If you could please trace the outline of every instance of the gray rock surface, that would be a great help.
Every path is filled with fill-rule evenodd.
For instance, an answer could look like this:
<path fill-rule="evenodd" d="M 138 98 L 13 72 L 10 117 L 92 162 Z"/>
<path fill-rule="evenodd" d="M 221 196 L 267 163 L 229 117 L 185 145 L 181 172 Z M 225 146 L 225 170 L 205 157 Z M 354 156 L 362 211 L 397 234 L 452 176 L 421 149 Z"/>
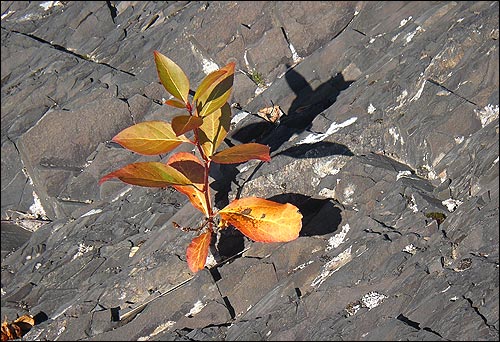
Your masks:
<path fill-rule="evenodd" d="M 86 2 L 1 2 L 1 113 L 2 318 L 25 314 L 46 314 L 23 339 L 34 340 L 498 340 L 499 336 L 499 62 L 499 2 L 142 2 L 130 1 Z M 270 145 L 272 162 L 215 166 L 212 173 L 216 207 L 221 208 L 236 197 L 256 196 L 297 205 L 304 217 L 300 238 L 288 243 L 256 244 L 232 229 L 224 230 L 219 244 L 220 264 L 192 275 L 187 266 L 184 251 L 194 235 L 173 228 L 173 222 L 194 227 L 203 217 L 174 189 L 141 188 L 114 181 L 97 184 L 102 175 L 134 161 L 165 160 L 168 156 L 149 157 L 132 154 L 109 140 L 124 127 L 147 120 L 169 120 L 180 112 L 161 103 L 168 95 L 159 82 L 152 56 L 156 49 L 183 67 L 193 87 L 210 71 L 231 61 L 238 63 L 231 103 L 239 103 L 243 110 L 233 109 L 233 128 L 223 146 L 254 141 Z M 248 113 L 278 103 L 285 113 L 277 126 Z"/>

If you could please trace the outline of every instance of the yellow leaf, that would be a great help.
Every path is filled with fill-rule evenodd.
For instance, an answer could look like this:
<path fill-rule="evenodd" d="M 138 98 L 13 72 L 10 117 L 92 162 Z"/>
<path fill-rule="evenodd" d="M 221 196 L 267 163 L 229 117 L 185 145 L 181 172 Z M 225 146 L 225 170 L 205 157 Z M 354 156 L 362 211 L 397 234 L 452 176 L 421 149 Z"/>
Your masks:
<path fill-rule="evenodd" d="M 175 63 L 167 57 L 157 51 L 154 51 L 154 57 L 157 69 L 158 74 L 161 82 L 164 87 L 171 95 L 185 103 L 188 103 L 189 85 L 189 81 L 187 77 L 181 68 Z"/>
<path fill-rule="evenodd" d="M 147 122 L 138 123 L 123 130 L 112 139 L 113 141 L 134 152 L 146 155 L 154 155 L 166 153 L 174 149 L 183 142 L 190 142 L 184 135 L 177 136 L 173 130 L 171 124 L 161 121 L 145 121 Z"/>
<path fill-rule="evenodd" d="M 203 124 L 199 128 L 199 140 L 205 155 L 209 158 L 212 156 L 225 138 L 230 127 L 231 115 L 231 110 L 229 104 L 226 104 L 209 115 L 205 116 L 203 119 Z"/>

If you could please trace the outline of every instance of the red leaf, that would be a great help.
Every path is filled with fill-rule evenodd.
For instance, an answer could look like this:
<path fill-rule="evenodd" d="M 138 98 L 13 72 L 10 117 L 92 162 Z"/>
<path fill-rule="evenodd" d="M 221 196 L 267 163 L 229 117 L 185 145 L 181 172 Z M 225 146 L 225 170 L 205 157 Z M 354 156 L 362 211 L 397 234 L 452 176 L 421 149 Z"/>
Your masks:
<path fill-rule="evenodd" d="M 240 163 L 245 162 L 252 159 L 258 159 L 264 161 L 268 161 L 271 159 L 269 154 L 270 150 L 268 146 L 256 143 L 248 143 L 234 146 L 230 148 L 223 150 L 213 155 L 211 159 L 215 162 L 221 164 L 229 164 Z"/>
<path fill-rule="evenodd" d="M 195 116 L 187 115 L 181 115 L 183 116 L 178 116 L 173 118 L 172 121 L 172 128 L 177 136 L 194 129 L 200 127 L 203 123 L 203 119 L 199 117 Z"/>
<path fill-rule="evenodd" d="M 168 160 L 167 164 L 178 170 L 190 180 L 191 180 L 194 186 L 184 185 L 173 185 L 174 188 L 188 197 L 193 206 L 202 212 L 207 217 L 209 217 L 208 205 L 207 204 L 205 194 L 202 190 L 204 186 L 204 176 L 205 168 L 201 161 L 193 154 L 186 152 L 180 152 L 175 154 Z"/>
<path fill-rule="evenodd" d="M 183 109 L 186 108 L 186 104 L 181 101 L 174 98 L 172 99 L 166 100 L 164 103 L 167 105 L 174 107 Z"/>
<path fill-rule="evenodd" d="M 195 273 L 204 268 L 208 254 L 211 240 L 211 233 L 212 232 L 208 231 L 204 233 L 193 239 L 187 249 L 187 253 L 186 253 L 188 265 L 191 271 Z"/>
<path fill-rule="evenodd" d="M 233 201 L 227 206 L 218 212 L 221 218 L 220 227 L 226 227 L 228 222 L 252 240 L 260 242 L 285 242 L 293 240 L 297 238 L 302 227 L 302 216 L 297 207 L 289 203 L 283 204 L 255 197 L 250 197 Z"/>

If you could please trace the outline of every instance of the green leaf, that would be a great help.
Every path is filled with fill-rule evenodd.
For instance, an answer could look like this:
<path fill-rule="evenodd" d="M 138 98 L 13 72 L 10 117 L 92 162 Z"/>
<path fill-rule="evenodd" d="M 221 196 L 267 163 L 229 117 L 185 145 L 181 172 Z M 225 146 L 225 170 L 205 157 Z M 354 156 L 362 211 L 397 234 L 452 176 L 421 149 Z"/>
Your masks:
<path fill-rule="evenodd" d="M 150 187 L 164 187 L 174 185 L 192 185 L 191 181 L 183 174 L 173 167 L 160 162 L 140 162 L 127 165 L 122 168 L 112 172 L 106 175 L 99 180 L 99 184 L 102 184 L 103 182 L 113 178 L 117 178 L 124 182 L 129 184 Z"/>
<path fill-rule="evenodd" d="M 177 136 L 169 123 L 161 121 L 147 121 L 129 127 L 123 130 L 111 140 L 134 152 L 146 155 L 155 155 L 169 152 L 177 147 L 183 142 L 189 142 L 189 139 L 183 136 Z"/>
<path fill-rule="evenodd" d="M 178 116 L 173 118 L 172 121 L 172 128 L 177 136 L 194 129 L 200 127 L 203 123 L 203 119 L 199 117 L 195 116 L 188 115 L 184 115 L 182 116 Z"/>
<path fill-rule="evenodd" d="M 232 89 L 234 78 L 234 73 L 235 63 L 233 62 L 218 70 L 224 70 L 225 72 L 222 76 L 218 78 L 209 86 L 207 90 L 200 94 L 196 102 L 197 109 L 200 117 L 207 116 L 223 106 L 229 98 Z"/>
<path fill-rule="evenodd" d="M 209 115 L 203 118 L 203 124 L 199 128 L 199 141 L 206 156 L 211 157 L 215 152 L 225 138 L 230 127 L 231 115 L 231 107 L 227 103 Z"/>
<path fill-rule="evenodd" d="M 189 81 L 187 77 L 181 68 L 175 63 L 167 57 L 157 51 L 154 51 L 154 57 L 159 77 L 161 82 L 165 88 L 171 95 L 185 103 L 188 103 L 189 85 Z"/>
<path fill-rule="evenodd" d="M 221 151 L 215 154 L 211 158 L 211 160 L 217 163 L 222 164 L 229 164 L 240 163 L 245 162 L 252 159 L 258 159 L 264 161 L 268 161 L 271 159 L 269 154 L 270 150 L 269 146 L 256 143 L 249 143 L 245 144 L 237 145 Z"/>

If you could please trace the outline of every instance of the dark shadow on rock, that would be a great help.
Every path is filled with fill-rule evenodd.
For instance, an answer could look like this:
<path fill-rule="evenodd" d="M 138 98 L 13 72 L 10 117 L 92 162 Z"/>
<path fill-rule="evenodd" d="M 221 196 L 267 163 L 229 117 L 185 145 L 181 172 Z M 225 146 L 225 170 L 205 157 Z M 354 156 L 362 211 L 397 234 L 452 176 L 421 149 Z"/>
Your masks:
<path fill-rule="evenodd" d="M 34 316 L 33 317 L 35 326 L 36 325 L 41 324 L 49 319 L 48 315 L 45 312 L 41 311 L 39 313 Z"/>
<path fill-rule="evenodd" d="M 354 156 L 351 150 L 345 145 L 336 143 L 330 142 L 321 141 L 316 143 L 310 144 L 302 144 L 293 146 L 279 153 L 281 155 L 285 155 L 296 158 L 317 158 L 334 155 Z"/>
<path fill-rule="evenodd" d="M 217 246 L 218 252 L 222 260 L 229 258 L 241 252 L 245 247 L 244 235 L 240 231 L 235 228 L 231 226 L 227 228 L 220 231 L 220 237 L 219 242 Z"/>
<path fill-rule="evenodd" d="M 342 220 L 341 214 L 341 210 L 332 199 L 319 199 L 304 195 L 295 193 L 287 193 L 270 197 L 269 200 L 270 200 L 280 203 L 290 203 L 296 206 L 303 216 L 302 221 L 302 227 L 299 236 L 305 236 L 324 235 L 332 233 L 336 231 Z"/>
<path fill-rule="evenodd" d="M 252 123 L 239 129 L 232 134 L 233 138 L 243 143 L 256 142 L 269 145 L 272 152 L 278 150 L 281 145 L 290 139 L 293 135 L 298 134 L 310 128 L 315 117 L 328 108 L 335 102 L 340 92 L 348 88 L 355 81 L 346 81 L 341 72 L 335 75 L 315 89 L 313 89 L 303 76 L 287 64 L 288 70 L 284 76 L 289 86 L 294 92 L 296 96 L 289 109 L 282 117 L 279 125 L 266 122 L 262 122 Z"/>

